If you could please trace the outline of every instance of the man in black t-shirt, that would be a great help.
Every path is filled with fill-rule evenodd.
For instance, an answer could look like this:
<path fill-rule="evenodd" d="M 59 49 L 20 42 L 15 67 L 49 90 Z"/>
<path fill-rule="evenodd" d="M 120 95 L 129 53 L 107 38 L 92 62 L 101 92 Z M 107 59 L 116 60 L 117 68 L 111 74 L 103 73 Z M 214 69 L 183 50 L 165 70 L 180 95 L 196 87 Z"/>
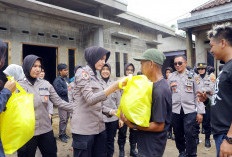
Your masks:
<path fill-rule="evenodd" d="M 217 60 L 220 60 L 226 62 L 223 68 L 215 82 L 215 87 L 211 102 L 211 122 L 212 132 L 214 136 L 217 152 L 217 157 L 232 156 L 232 26 L 227 24 L 222 24 L 224 25 L 215 26 L 212 30 L 208 32 L 208 37 L 210 40 L 211 52 Z M 207 98 L 206 93 L 199 92 L 199 99 L 207 105 L 211 101 Z"/>
<path fill-rule="evenodd" d="M 170 123 L 171 119 L 172 107 L 172 98 L 170 89 L 166 79 L 163 78 L 162 71 L 162 66 L 165 59 L 164 53 L 156 49 L 149 49 L 144 52 L 142 56 L 134 58 L 134 60 L 141 61 L 141 70 L 143 74 L 147 76 L 150 81 L 154 82 L 153 86 L 152 99 L 152 103 L 150 123 L 149 127 L 141 127 L 134 124 L 127 120 L 125 116 L 121 112 L 121 118 L 125 123 L 129 127 L 138 130 L 137 135 L 137 140 L 138 152 L 140 157 L 161 157 L 163 154 L 165 149 L 167 138 L 167 133 Z"/>

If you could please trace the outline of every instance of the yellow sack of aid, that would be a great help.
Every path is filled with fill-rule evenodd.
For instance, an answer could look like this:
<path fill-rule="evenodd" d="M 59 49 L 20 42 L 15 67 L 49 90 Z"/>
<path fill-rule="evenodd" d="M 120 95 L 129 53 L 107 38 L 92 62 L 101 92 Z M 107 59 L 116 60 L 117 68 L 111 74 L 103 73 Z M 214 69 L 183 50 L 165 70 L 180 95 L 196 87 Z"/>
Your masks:
<path fill-rule="evenodd" d="M 8 101 L 6 105 L 6 111 L 3 111 L 0 115 L 0 131 L 1 139 L 3 146 L 5 154 L 11 154 L 18 150 L 20 148 L 25 144 L 34 136 L 35 124 L 35 117 L 33 101 L 33 94 L 28 94 L 16 81 L 16 85 L 17 89 L 21 92 L 17 93 L 12 93 L 12 95 Z M 7 78 L 10 79 L 12 78 Z"/>
<path fill-rule="evenodd" d="M 123 87 L 122 86 L 122 80 L 120 83 L 120 88 L 124 90 L 124 91 L 121 98 L 120 105 L 116 116 L 120 117 L 121 110 L 122 111 L 127 119 L 131 122 L 137 125 L 144 127 L 148 127 L 150 119 L 151 113 L 152 95 L 153 83 L 149 81 L 147 77 L 144 75 L 132 76 L 131 74 L 131 76 L 124 78 L 128 80 L 127 85 Z"/>

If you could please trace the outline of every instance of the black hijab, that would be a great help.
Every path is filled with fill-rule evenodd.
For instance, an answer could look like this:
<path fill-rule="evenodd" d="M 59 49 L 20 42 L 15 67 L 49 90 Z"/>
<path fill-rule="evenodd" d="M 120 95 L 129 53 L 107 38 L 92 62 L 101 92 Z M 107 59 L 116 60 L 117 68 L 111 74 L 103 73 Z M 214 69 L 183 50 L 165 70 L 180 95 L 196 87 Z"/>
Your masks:
<path fill-rule="evenodd" d="M 96 71 L 95 64 L 105 55 L 106 55 L 106 59 L 105 62 L 107 62 L 107 61 L 110 56 L 110 51 L 104 49 L 104 48 L 96 46 L 91 46 L 93 47 L 90 47 L 86 49 L 85 50 L 85 59 L 87 62 L 87 63 L 91 68 L 95 74 L 95 75 L 97 74 Z"/>
<path fill-rule="evenodd" d="M 25 75 L 29 82 L 30 82 L 33 86 L 37 78 L 34 78 L 30 76 L 30 73 L 34 63 L 35 63 L 36 60 L 40 60 L 40 61 L 42 65 L 42 59 L 40 57 L 33 55 L 29 55 L 25 57 L 23 63 L 22 67 Z"/>
<path fill-rule="evenodd" d="M 205 77 L 206 73 L 206 71 L 204 74 L 200 74 L 201 78 L 203 79 Z"/>
<path fill-rule="evenodd" d="M 74 71 L 74 75 L 78 69 L 82 67 L 81 65 L 77 65 L 76 67 L 75 65 Z"/>
<path fill-rule="evenodd" d="M 135 68 L 133 64 L 131 63 L 127 63 L 126 65 L 125 63 L 124 70 L 124 75 L 127 76 L 126 71 L 129 66 L 132 66 L 133 68 L 133 73 L 135 70 Z"/>
<path fill-rule="evenodd" d="M 101 74 L 102 68 L 100 71 L 100 74 L 103 80 L 107 83 L 110 77 L 110 75 L 108 78 L 104 78 Z M 111 68 L 110 64 L 106 63 L 103 67 L 108 67 L 111 74 Z"/>

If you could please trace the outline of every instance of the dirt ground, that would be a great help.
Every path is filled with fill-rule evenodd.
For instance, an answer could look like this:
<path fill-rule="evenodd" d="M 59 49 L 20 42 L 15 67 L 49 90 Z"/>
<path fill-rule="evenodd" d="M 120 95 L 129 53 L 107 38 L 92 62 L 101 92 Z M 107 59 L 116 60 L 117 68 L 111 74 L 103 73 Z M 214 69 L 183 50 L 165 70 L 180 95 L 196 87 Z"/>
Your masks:
<path fill-rule="evenodd" d="M 67 144 L 65 143 L 60 142 L 58 139 L 58 128 L 59 120 L 58 116 L 54 116 L 56 117 L 53 117 L 53 126 L 54 134 L 57 140 L 58 154 L 57 152 L 58 157 L 72 157 L 73 155 L 73 150 L 71 146 L 72 142 L 72 139 L 69 139 Z M 212 147 L 208 150 L 204 147 L 204 135 L 200 134 L 200 142 L 201 142 L 198 146 L 198 157 L 215 157 L 216 155 L 216 151 L 215 144 L 211 136 L 211 143 Z M 165 151 L 163 157 L 178 157 L 178 152 L 176 148 L 175 143 L 173 140 L 168 140 Z M 126 151 L 126 157 L 129 157 L 129 142 L 127 138 L 125 149 Z M 118 153 L 119 153 L 117 144 L 115 141 L 115 150 L 114 157 L 118 157 Z M 70 128 L 70 124 L 69 122 L 67 130 L 67 134 L 71 137 Z M 12 155 L 8 155 L 5 157 L 17 157 L 16 153 Z"/>

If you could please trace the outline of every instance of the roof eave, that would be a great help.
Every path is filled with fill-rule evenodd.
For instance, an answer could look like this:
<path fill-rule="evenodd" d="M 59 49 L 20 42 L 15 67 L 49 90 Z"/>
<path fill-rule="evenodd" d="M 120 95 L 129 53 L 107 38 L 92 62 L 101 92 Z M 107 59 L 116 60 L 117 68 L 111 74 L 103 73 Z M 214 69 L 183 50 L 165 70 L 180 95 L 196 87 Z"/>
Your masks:
<path fill-rule="evenodd" d="M 123 19 L 126 20 L 130 21 L 139 25 L 141 25 L 152 29 L 159 32 L 159 33 L 163 35 L 163 37 L 173 36 L 175 35 L 175 31 L 171 28 L 162 24 L 160 24 L 145 18 L 135 14 L 133 13 L 127 12 L 125 13 L 124 13 L 117 15 L 118 17 Z"/>
<path fill-rule="evenodd" d="M 61 17 L 78 21 L 82 21 L 88 23 L 92 23 L 97 25 L 106 27 L 107 28 L 117 26 L 121 24 L 119 23 L 105 19 L 90 15 L 75 11 L 64 8 L 49 4 L 33 0 L 0 0 L 0 2 L 5 2 L 3 3 L 9 4 L 26 9 L 28 9 L 41 12 L 43 13 Z"/>
<path fill-rule="evenodd" d="M 188 18 L 181 19 L 177 21 L 178 25 L 178 29 L 180 29 L 186 31 L 187 29 L 196 27 L 205 25 L 212 24 L 225 21 L 232 20 L 232 8 L 227 8 L 229 9 L 223 9 L 215 12 L 210 12 L 206 14 L 202 14 L 193 16 Z"/>

